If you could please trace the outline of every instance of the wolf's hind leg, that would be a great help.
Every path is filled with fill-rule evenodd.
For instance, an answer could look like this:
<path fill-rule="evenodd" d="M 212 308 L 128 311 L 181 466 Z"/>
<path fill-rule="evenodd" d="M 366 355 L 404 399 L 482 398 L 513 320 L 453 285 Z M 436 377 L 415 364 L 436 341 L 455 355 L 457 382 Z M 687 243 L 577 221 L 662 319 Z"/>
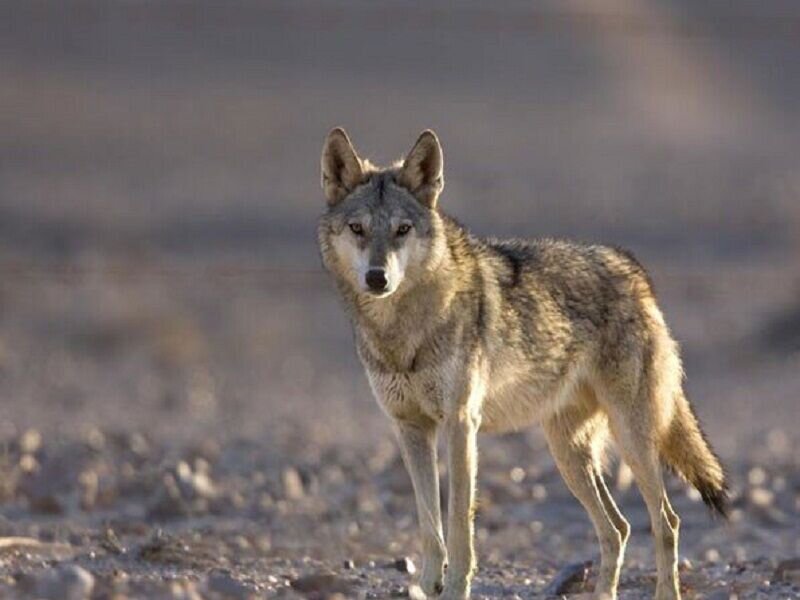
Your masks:
<path fill-rule="evenodd" d="M 607 434 L 605 416 L 597 410 L 596 404 L 588 403 L 569 407 L 543 424 L 549 447 L 556 463 L 568 487 L 587 511 L 596 531 L 601 547 L 601 567 L 595 591 L 596 598 L 615 599 L 624 552 L 630 529 L 629 525 L 617 508 L 604 483 L 598 455 Z"/>
<path fill-rule="evenodd" d="M 442 527 L 439 485 L 439 480 L 436 465 L 436 430 L 434 422 L 412 423 L 396 421 L 395 426 L 405 464 L 410 475 L 415 493 L 423 547 L 423 567 L 420 579 L 420 585 L 425 593 L 430 596 L 441 592 L 442 588 L 443 570 L 446 559 L 446 553 Z"/>
<path fill-rule="evenodd" d="M 607 514 L 614 524 L 616 528 L 621 534 L 623 541 L 623 546 L 630 536 L 630 526 L 628 522 L 621 513 L 609 491 L 602 473 L 600 466 L 596 466 L 595 473 L 595 482 Z"/>
<path fill-rule="evenodd" d="M 650 430 L 647 418 L 623 413 L 617 409 L 610 412 L 611 428 L 622 457 L 631 469 L 641 494 L 646 504 L 651 522 L 651 527 L 654 538 L 658 577 L 655 598 L 659 600 L 676 600 L 680 599 L 679 579 L 677 567 L 678 551 L 679 518 L 670 505 L 664 486 L 660 462 L 655 442 L 652 437 L 645 434 Z M 636 401 L 633 406 L 642 407 L 642 403 Z"/>

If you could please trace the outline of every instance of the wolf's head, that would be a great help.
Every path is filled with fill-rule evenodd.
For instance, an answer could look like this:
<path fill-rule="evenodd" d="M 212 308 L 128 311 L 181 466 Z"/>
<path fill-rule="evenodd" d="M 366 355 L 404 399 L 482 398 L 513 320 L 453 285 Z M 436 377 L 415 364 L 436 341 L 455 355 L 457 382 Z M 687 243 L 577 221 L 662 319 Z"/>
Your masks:
<path fill-rule="evenodd" d="M 373 298 L 388 297 L 434 268 L 444 251 L 441 219 L 436 212 L 436 204 L 443 187 L 443 154 L 438 138 L 430 129 L 422 133 L 411 150 L 403 160 L 388 168 L 377 168 L 359 157 L 344 130 L 337 127 L 329 133 L 324 144 L 321 161 L 322 185 L 327 202 L 327 211 L 319 221 L 318 236 L 323 260 L 326 267 L 342 280 L 348 283 L 357 294 Z"/>

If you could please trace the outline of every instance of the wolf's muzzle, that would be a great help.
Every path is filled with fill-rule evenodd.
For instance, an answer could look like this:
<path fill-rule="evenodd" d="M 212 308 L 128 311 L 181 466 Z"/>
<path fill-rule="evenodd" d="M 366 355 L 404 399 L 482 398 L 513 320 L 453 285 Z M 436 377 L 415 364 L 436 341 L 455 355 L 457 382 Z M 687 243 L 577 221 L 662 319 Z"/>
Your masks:
<path fill-rule="evenodd" d="M 384 269 L 378 268 L 372 268 L 367 271 L 365 278 L 366 283 L 369 290 L 374 293 L 380 293 L 386 291 L 388 284 L 388 280 Z"/>

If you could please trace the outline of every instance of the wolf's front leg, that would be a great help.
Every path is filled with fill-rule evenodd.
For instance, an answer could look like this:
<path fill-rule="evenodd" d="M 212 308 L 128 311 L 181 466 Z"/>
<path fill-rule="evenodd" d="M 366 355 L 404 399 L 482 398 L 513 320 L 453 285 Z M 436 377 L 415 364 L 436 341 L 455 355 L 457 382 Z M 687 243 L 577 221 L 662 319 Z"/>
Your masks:
<path fill-rule="evenodd" d="M 443 538 L 440 503 L 439 482 L 436 464 L 436 427 L 433 421 L 425 421 L 412 423 L 396 420 L 394 424 L 400 444 L 403 458 L 411 478 L 415 494 L 423 546 L 423 567 L 420 580 L 421 587 L 428 596 L 442 592 L 443 569 L 446 559 L 446 552 Z"/>
<path fill-rule="evenodd" d="M 480 419 L 469 414 L 460 414 L 445 421 L 448 455 L 449 490 L 447 546 L 449 562 L 442 598 L 448 600 L 462 600 L 469 597 L 472 578 L 476 569 L 476 562 L 473 539 L 474 535 L 473 520 L 474 516 L 477 461 L 477 435 Z"/>

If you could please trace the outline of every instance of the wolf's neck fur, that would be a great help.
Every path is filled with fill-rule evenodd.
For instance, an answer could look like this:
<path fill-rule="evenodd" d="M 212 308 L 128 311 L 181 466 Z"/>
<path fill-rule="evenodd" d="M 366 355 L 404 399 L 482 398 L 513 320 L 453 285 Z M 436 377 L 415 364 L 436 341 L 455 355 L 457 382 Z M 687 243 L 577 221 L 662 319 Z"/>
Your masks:
<path fill-rule="evenodd" d="M 362 351 L 367 350 L 373 358 L 388 369 L 400 371 L 412 370 L 417 351 L 432 336 L 436 329 L 451 318 L 457 294 L 465 289 L 470 277 L 464 277 L 464 264 L 455 257 L 450 232 L 443 232 L 437 258 L 421 272 L 408 275 L 399 289 L 389 297 L 381 299 L 373 298 L 357 293 L 351 288 L 346 293 Z"/>

